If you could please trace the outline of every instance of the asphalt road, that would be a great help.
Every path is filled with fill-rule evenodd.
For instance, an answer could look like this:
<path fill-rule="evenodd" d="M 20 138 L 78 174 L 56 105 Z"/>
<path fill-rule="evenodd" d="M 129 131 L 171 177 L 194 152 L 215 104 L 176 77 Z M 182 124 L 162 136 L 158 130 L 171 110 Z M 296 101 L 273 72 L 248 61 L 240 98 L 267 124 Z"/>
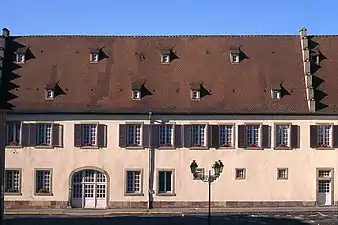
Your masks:
<path fill-rule="evenodd" d="M 72 225 L 78 224 L 85 225 L 106 225 L 110 224 L 119 225 L 169 225 L 207 225 L 207 215 L 202 215 L 168 216 L 163 215 L 159 216 L 148 215 L 138 216 L 100 216 L 90 217 L 78 216 L 80 217 L 72 216 L 61 216 L 17 215 L 7 215 L 4 220 L 4 225 L 65 225 L 63 224 Z M 246 224 L 259 225 L 299 225 L 303 224 L 328 225 L 337 225 L 338 223 L 337 213 L 315 213 L 317 212 L 309 213 L 281 213 L 276 212 L 272 213 L 268 213 L 232 214 L 212 215 L 212 225 L 242 225 Z"/>

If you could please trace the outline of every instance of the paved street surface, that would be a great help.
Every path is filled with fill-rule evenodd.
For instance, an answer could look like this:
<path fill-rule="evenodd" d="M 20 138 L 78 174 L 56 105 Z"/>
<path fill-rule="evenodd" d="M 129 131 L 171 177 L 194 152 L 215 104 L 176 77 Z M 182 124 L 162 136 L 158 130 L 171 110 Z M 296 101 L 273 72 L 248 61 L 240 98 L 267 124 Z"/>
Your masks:
<path fill-rule="evenodd" d="M 112 224 L 117 225 L 169 225 L 207 225 L 207 216 L 202 214 L 197 215 L 137 215 L 139 216 L 123 215 L 82 216 L 68 215 L 56 215 L 52 216 L 48 215 L 5 215 L 4 225 L 65 225 L 63 224 L 72 225 L 78 224 L 85 225 L 108 225 Z M 338 212 L 296 212 L 292 213 L 282 212 L 269 212 L 265 213 L 261 212 L 259 213 L 215 213 L 212 217 L 212 225 L 242 225 L 246 224 L 279 225 L 299 225 L 303 224 L 336 225 L 338 224 Z"/>

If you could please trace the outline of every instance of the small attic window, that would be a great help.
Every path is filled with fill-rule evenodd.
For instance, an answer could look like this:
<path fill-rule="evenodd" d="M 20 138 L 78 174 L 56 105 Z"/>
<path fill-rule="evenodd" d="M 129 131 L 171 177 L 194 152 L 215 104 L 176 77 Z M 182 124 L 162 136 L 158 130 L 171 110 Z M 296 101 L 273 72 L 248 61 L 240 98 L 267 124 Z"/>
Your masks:
<path fill-rule="evenodd" d="M 191 99 L 194 100 L 199 100 L 200 98 L 200 91 L 198 90 L 191 90 Z"/>
<path fill-rule="evenodd" d="M 48 89 L 46 89 L 45 92 L 45 100 L 53 100 L 54 98 L 54 90 Z"/>
<path fill-rule="evenodd" d="M 99 54 L 97 53 L 90 53 L 90 61 L 91 63 L 95 63 L 99 61 Z"/>
<path fill-rule="evenodd" d="M 276 89 L 274 89 L 271 91 L 271 95 L 272 99 L 280 99 L 281 97 L 281 91 Z"/>
<path fill-rule="evenodd" d="M 165 64 L 166 63 L 170 63 L 170 54 L 164 53 L 162 53 L 161 56 L 161 63 Z"/>
<path fill-rule="evenodd" d="M 19 63 L 24 63 L 25 61 L 25 54 L 21 53 L 17 53 L 16 56 L 16 62 Z"/>
<path fill-rule="evenodd" d="M 238 53 L 230 53 L 230 61 L 233 63 L 239 63 L 240 60 L 238 59 L 240 58 Z"/>
<path fill-rule="evenodd" d="M 140 100 L 141 96 L 141 91 L 139 90 L 132 90 L 132 100 Z"/>

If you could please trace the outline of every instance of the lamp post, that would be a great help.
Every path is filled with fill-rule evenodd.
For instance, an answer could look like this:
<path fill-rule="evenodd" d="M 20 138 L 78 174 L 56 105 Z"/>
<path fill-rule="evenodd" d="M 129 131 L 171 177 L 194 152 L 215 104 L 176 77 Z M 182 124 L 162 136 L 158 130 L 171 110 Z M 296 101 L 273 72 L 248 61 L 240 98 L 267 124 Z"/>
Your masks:
<path fill-rule="evenodd" d="M 197 162 L 194 160 L 193 160 L 190 166 L 191 172 L 193 174 L 194 178 L 196 178 L 204 182 L 208 182 L 208 225 L 211 225 L 211 183 L 217 179 L 223 171 L 224 165 L 221 161 L 222 160 L 217 161 L 213 164 L 212 169 L 208 171 L 208 174 L 204 174 L 197 172 L 198 166 Z M 213 173 L 212 172 L 213 169 Z"/>

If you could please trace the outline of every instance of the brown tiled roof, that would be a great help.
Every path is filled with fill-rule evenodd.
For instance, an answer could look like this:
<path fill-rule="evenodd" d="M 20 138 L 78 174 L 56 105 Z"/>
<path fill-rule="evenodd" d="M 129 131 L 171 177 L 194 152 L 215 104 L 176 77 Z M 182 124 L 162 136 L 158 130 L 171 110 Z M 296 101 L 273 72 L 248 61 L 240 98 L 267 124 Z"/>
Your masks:
<path fill-rule="evenodd" d="M 143 112 L 192 113 L 196 112 L 203 113 L 309 113 L 306 96 L 300 41 L 299 36 L 270 36 L 179 36 L 157 37 L 147 36 L 143 37 L 101 36 L 38 36 L 16 37 L 12 40 L 11 49 L 14 53 L 19 47 L 28 47 L 33 56 L 12 72 L 20 77 L 12 81 L 19 86 L 11 91 L 17 97 L 10 101 L 14 111 L 95 112 Z M 318 76 L 325 80 L 319 88 L 328 95 L 322 101 L 329 106 L 316 112 L 337 113 L 338 93 L 336 89 L 338 82 L 338 50 L 334 44 L 338 42 L 338 37 L 326 36 L 312 38 L 320 44 L 320 51 L 328 58 L 322 61 L 322 67 L 318 71 Z M 52 80 L 56 81 L 62 93 L 52 101 L 45 101 L 44 96 L 44 87 Z M 131 98 L 132 83 L 142 80 L 149 94 L 134 102 Z M 198 101 L 190 99 L 190 83 L 201 83 L 207 94 Z M 231 64 L 229 57 L 229 51 L 232 46 L 238 46 L 247 57 L 238 64 Z M 105 56 L 97 63 L 89 63 L 89 49 L 97 48 L 102 46 L 102 51 Z M 279 100 L 271 99 L 271 89 L 281 84 L 288 93 Z M 161 64 L 160 55 L 163 49 L 171 50 L 177 57 L 168 64 Z"/>

